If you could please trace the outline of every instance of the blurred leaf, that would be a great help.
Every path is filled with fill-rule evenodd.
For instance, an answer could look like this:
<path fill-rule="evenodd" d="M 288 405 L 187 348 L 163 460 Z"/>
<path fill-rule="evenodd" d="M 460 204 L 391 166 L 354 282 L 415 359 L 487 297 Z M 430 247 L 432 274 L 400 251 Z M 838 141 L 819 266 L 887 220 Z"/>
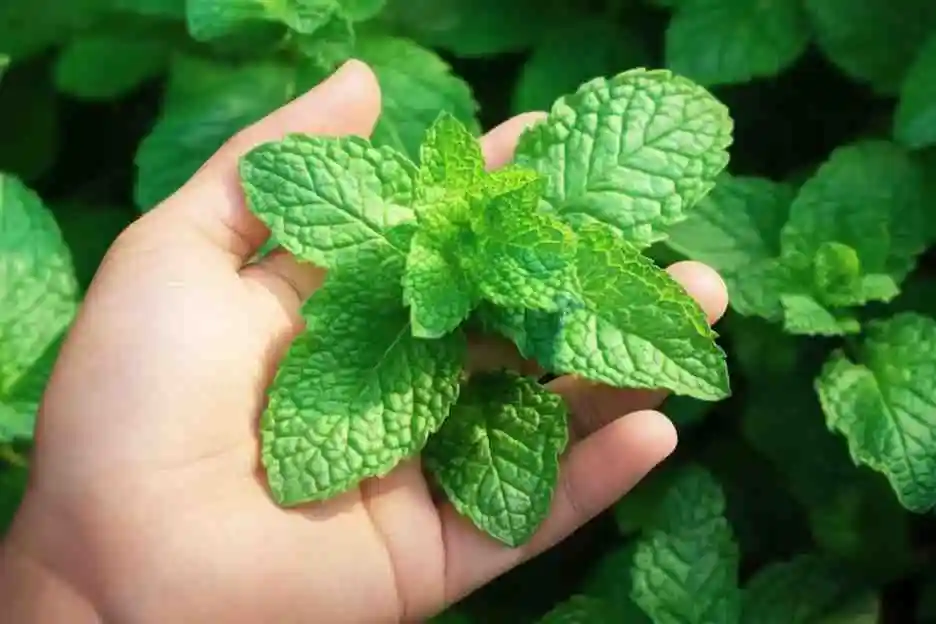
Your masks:
<path fill-rule="evenodd" d="M 118 36 L 94 36 L 79 38 L 69 43 L 63 50 L 55 68 L 55 80 L 58 90 L 66 94 L 85 99 L 113 99 L 130 92 L 144 82 L 160 74 L 166 69 L 169 58 L 169 49 L 164 41 L 129 39 Z"/>
<path fill-rule="evenodd" d="M 513 94 L 512 109 L 514 114 L 532 111 L 548 111 L 556 99 L 567 93 L 574 92 L 580 84 L 599 76 L 610 76 L 635 67 L 647 66 L 650 61 L 650 54 L 641 34 L 603 19 L 582 16 L 558 24 L 545 33 L 524 65 Z"/>
<path fill-rule="evenodd" d="M 267 62 L 236 65 L 189 57 L 178 57 L 172 65 L 169 85 L 161 115 L 153 129 L 140 144 L 135 160 L 137 168 L 135 199 L 138 208 L 143 211 L 150 209 L 180 188 L 224 143 L 239 131 L 285 104 L 295 94 L 296 72 L 287 66 Z"/>
<path fill-rule="evenodd" d="M 56 159 L 59 146 L 59 119 L 54 87 L 41 66 L 14 67 L 4 78 L 0 90 L 0 118 L 6 121 L 0 125 L 0 170 L 14 174 L 28 182 L 33 182 L 49 170 Z"/>
<path fill-rule="evenodd" d="M 355 57 L 370 64 L 377 76 L 382 92 L 382 113 L 378 124 L 371 137 L 374 144 L 390 146 L 405 153 L 413 160 L 419 159 L 419 147 L 429 126 L 437 119 L 440 111 L 446 111 L 468 126 L 476 135 L 480 130 L 475 114 L 477 107 L 470 88 L 464 80 L 453 74 L 448 64 L 432 51 L 405 39 L 382 36 L 360 38 L 356 46 Z"/>
<path fill-rule="evenodd" d="M 422 0 L 389 0 L 383 18 L 398 28 L 403 35 L 411 37 L 428 46 L 442 48 L 459 56 L 472 57 L 524 50 L 532 46 L 540 34 L 559 22 L 564 13 L 543 0 Z"/>
<path fill-rule="evenodd" d="M 19 466 L 8 466 L 0 470 L 0 536 L 6 533 L 18 509 L 26 490 L 29 473 L 27 468 Z"/>

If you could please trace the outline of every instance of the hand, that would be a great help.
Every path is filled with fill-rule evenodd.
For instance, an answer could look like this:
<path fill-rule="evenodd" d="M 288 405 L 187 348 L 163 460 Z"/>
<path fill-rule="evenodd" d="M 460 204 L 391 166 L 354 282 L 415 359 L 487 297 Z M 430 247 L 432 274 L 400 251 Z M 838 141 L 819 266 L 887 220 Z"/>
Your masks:
<path fill-rule="evenodd" d="M 568 377 L 550 383 L 573 411 L 574 425 L 551 515 L 528 546 L 509 550 L 483 535 L 447 505 L 434 504 L 417 459 L 332 501 L 286 510 L 271 502 L 259 464 L 256 423 L 278 361 L 301 326 L 299 306 L 322 282 L 323 272 L 279 251 L 253 264 L 249 261 L 270 233 L 244 206 L 236 170 L 237 157 L 255 145 L 292 132 L 369 135 L 380 111 L 380 93 L 373 74 L 362 63 L 350 62 L 324 84 L 234 137 L 176 194 L 128 228 L 116 241 L 99 270 L 57 363 L 38 420 L 32 484 L 7 542 L 8 582 L 17 582 L 13 569 L 40 576 L 46 602 L 23 607 L 22 613 L 43 611 L 42 621 L 98 621 L 127 623 L 388 622 L 423 619 L 561 540 L 615 501 L 675 449 L 676 433 L 670 422 L 654 409 L 663 399 L 662 393 L 613 390 Z M 715 272 L 696 263 L 679 263 L 669 269 L 715 321 L 725 310 L 727 293 Z M 490 169 L 507 164 L 520 131 L 539 115 L 516 116 L 483 137 L 483 148 Z M 500 343 L 475 344 L 471 356 L 473 364 L 520 363 L 516 352 Z"/>

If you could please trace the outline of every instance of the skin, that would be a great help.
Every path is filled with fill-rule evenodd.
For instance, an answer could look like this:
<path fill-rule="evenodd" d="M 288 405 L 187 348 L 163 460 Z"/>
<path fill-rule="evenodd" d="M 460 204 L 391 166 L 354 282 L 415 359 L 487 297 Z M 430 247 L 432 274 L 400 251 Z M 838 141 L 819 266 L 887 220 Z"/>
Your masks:
<path fill-rule="evenodd" d="M 283 510 L 270 500 L 258 461 L 256 423 L 264 404 L 264 393 L 290 340 L 302 330 L 299 306 L 322 282 L 323 271 L 280 252 L 254 263 L 251 259 L 270 233 L 246 208 L 238 186 L 236 159 L 249 148 L 292 132 L 369 135 L 380 112 L 380 90 L 368 66 L 351 60 L 328 81 L 229 140 L 180 191 L 123 231 L 103 262 L 62 351 L 39 414 L 31 484 L 0 556 L 0 619 L 22 623 L 59 621 L 139 623 L 374 622 L 420 621 L 560 541 L 617 500 L 675 449 L 675 428 L 656 408 L 665 397 L 661 392 L 616 390 L 564 376 L 549 385 L 567 401 L 573 414 L 572 434 L 550 516 L 529 545 L 510 550 L 483 535 L 444 502 L 434 501 L 416 459 L 331 501 Z M 716 322 L 728 304 L 724 284 L 710 268 L 686 261 L 667 269 Z M 507 164 L 521 129 L 543 115 L 535 113 L 512 118 L 483 137 L 483 149 L 490 169 Z M 470 367 L 527 366 L 506 343 L 488 342 L 472 345 Z"/>

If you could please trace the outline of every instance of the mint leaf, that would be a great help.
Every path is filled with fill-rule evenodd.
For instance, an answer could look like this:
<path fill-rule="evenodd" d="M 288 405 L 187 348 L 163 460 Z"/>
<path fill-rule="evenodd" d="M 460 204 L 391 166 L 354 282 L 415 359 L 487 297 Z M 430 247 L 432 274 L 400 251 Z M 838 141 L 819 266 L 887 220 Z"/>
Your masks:
<path fill-rule="evenodd" d="M 783 276 L 776 265 L 780 250 L 780 233 L 787 219 L 795 191 L 791 186 L 762 178 L 721 174 L 713 190 L 689 213 L 686 219 L 670 228 L 666 245 L 691 259 L 707 264 L 718 272 L 726 284 L 731 307 L 741 314 L 762 316 L 769 319 L 779 319 L 782 315 L 777 287 Z"/>
<path fill-rule="evenodd" d="M 329 271 L 325 284 L 309 300 L 303 308 L 307 330 L 293 342 L 273 382 L 261 424 L 263 462 L 274 497 L 283 506 L 325 499 L 350 489 L 364 479 L 385 475 L 401 461 L 422 451 L 430 435 L 439 428 L 457 399 L 465 352 L 464 336 L 458 332 L 435 342 L 412 337 L 408 312 L 402 303 L 402 275 L 405 258 L 395 250 L 405 244 L 406 228 L 396 230 L 391 236 L 401 238 L 392 246 L 360 247 L 354 261 Z"/>
<path fill-rule="evenodd" d="M 184 19 L 187 0 L 109 0 L 109 5 L 113 10 L 126 12 L 144 16 L 158 17 L 176 19 Z"/>
<path fill-rule="evenodd" d="M 859 3 L 852 0 L 804 0 L 804 6 L 809 16 L 816 42 L 825 55 L 840 69 L 852 78 L 867 83 L 879 93 L 889 95 L 896 93 L 907 70 L 936 23 L 936 5 L 928 0 L 863 0 Z"/>
<path fill-rule="evenodd" d="M 738 583 L 739 550 L 725 515 L 725 500 L 720 486 L 708 472 L 700 468 L 690 467 L 672 488 L 660 508 L 657 522 L 637 542 L 634 560 L 632 598 L 656 624 L 738 624 L 741 618 L 741 596 Z"/>
<path fill-rule="evenodd" d="M 281 23 L 299 34 L 311 34 L 328 22 L 341 7 L 333 0 L 187 0 L 186 13 L 189 34 L 197 41 L 209 41 L 232 34 L 252 22 L 266 22 Z"/>
<path fill-rule="evenodd" d="M 117 98 L 129 93 L 148 80 L 162 73 L 167 67 L 169 60 L 169 47 L 161 40 L 132 39 L 105 35 L 79 38 L 67 45 L 61 53 L 55 66 L 55 80 L 57 89 L 65 93 L 79 98 L 92 100 Z"/>
<path fill-rule="evenodd" d="M 833 353 L 815 384 L 829 428 L 845 436 L 853 460 L 886 475 L 900 502 L 909 510 L 923 513 L 936 506 L 936 459 L 931 451 L 935 443 L 933 409 L 936 399 L 932 381 L 935 373 L 929 353 L 936 347 L 936 321 L 913 313 L 900 313 L 886 320 L 873 321 L 867 326 L 865 341 L 851 359 L 841 350 Z"/>
<path fill-rule="evenodd" d="M 485 164 L 483 154 L 477 139 L 464 124 L 451 114 L 443 112 L 427 131 L 419 151 L 420 168 L 419 177 L 420 186 L 438 186 L 449 190 L 464 191 L 479 183 L 485 175 Z"/>
<path fill-rule="evenodd" d="M 63 125 L 60 120 L 60 102 L 48 72 L 31 70 L 29 63 L 14 68 L 7 74 L 0 89 L 0 118 L 7 121 L 0 125 L 0 172 L 15 176 L 27 184 L 34 184 L 54 167 L 62 147 L 59 132 Z"/>
<path fill-rule="evenodd" d="M 326 74 L 337 70 L 341 64 L 350 58 L 353 52 L 356 38 L 352 20 L 335 6 L 330 11 L 323 19 L 322 23 L 311 33 L 295 35 L 293 41 L 303 56 L 308 58 L 313 69 L 317 69 Z"/>
<path fill-rule="evenodd" d="M 858 333 L 861 329 L 859 322 L 850 314 L 831 311 L 810 295 L 798 294 L 782 294 L 780 299 L 784 315 L 783 327 L 788 333 L 793 334 L 816 336 L 834 336 Z"/>
<path fill-rule="evenodd" d="M 674 71 L 705 85 L 715 85 L 747 82 L 756 78 L 775 75 L 791 66 L 806 50 L 810 37 L 809 23 L 799 2 L 761 2 L 757 0 L 685 0 L 679 4 L 666 32 L 666 64 Z"/>
<path fill-rule="evenodd" d="M 475 116 L 478 106 L 467 83 L 452 73 L 449 65 L 433 52 L 407 39 L 378 35 L 358 39 L 354 53 L 355 57 L 369 64 L 377 76 L 382 92 L 382 115 L 371 137 L 375 145 L 391 147 L 406 154 L 413 160 L 418 159 L 421 144 L 426 132 L 438 118 L 440 111 L 446 111 L 467 126 L 474 135 L 481 131 Z"/>
<path fill-rule="evenodd" d="M 13 402 L 6 400 L 0 401 L 0 442 L 4 443 L 16 440 L 28 440 L 32 438 L 35 425 L 37 405 L 31 403 Z"/>
<path fill-rule="evenodd" d="M 675 393 L 709 400 L 725 398 L 730 392 L 724 353 L 714 341 L 715 335 L 709 326 L 704 313 L 682 287 L 631 244 L 621 240 L 607 227 L 595 224 L 581 228 L 576 261 L 578 287 L 583 306 L 571 306 L 561 311 L 558 331 L 547 344 L 535 344 L 531 350 L 544 359 L 543 364 L 554 372 L 575 374 L 588 379 L 618 387 L 645 388 L 666 388 Z"/>
<path fill-rule="evenodd" d="M 423 237 L 417 234 L 410 248 L 406 263 L 406 271 L 403 278 L 403 301 L 410 309 L 413 336 L 423 338 L 438 338 L 454 330 L 469 316 L 478 299 L 473 284 L 459 266 L 449 261 L 444 254 L 433 246 L 422 241 Z"/>
<path fill-rule="evenodd" d="M 515 114 L 550 109 L 554 102 L 564 94 L 575 91 L 579 85 L 595 76 L 611 75 L 625 68 L 650 65 L 650 53 L 644 37 L 638 28 L 629 28 L 607 19 L 577 13 L 546 30 L 526 61 L 515 86 L 510 106 Z"/>
<path fill-rule="evenodd" d="M 911 149 L 918 149 L 936 144 L 936 88 L 930 78 L 936 70 L 936 35 L 932 35 L 927 41 L 907 71 L 901 86 L 898 105 L 894 114 L 893 134 L 896 140 Z"/>
<path fill-rule="evenodd" d="M 70 253 L 53 216 L 38 195 L 13 176 L 0 173 L 0 353 L 0 398 L 9 393 L 46 349 L 53 343 L 71 322 L 77 309 L 79 295 Z"/>
<path fill-rule="evenodd" d="M 603 600 L 587 595 L 576 595 L 555 607 L 551 611 L 538 621 L 538 624 L 581 624 L 585 622 L 594 622 L 613 621 L 616 615 L 613 609 Z"/>
<path fill-rule="evenodd" d="M 91 26 L 99 16 L 99 12 L 101 0 L 69 0 L 65 2 L 58 0 L 8 0 L 0 4 L 0 41 L 4 53 L 17 63 L 28 59 L 52 46 L 66 41 L 72 33 Z"/>
<path fill-rule="evenodd" d="M 823 245 L 832 242 L 853 248 L 862 268 L 862 275 L 889 275 L 899 282 L 913 268 L 916 258 L 924 249 L 928 239 L 923 198 L 923 180 L 921 168 L 901 147 L 885 141 L 868 140 L 837 148 L 810 179 L 803 184 L 790 208 L 789 219 L 780 237 L 784 255 L 814 258 Z"/>
<path fill-rule="evenodd" d="M 538 204 L 545 181 L 530 171 L 528 176 L 518 176 L 519 186 L 484 198 L 482 209 L 472 211 L 472 227 L 476 247 L 466 259 L 467 269 L 475 281 L 479 290 L 488 301 L 501 306 L 556 311 L 569 286 L 575 279 L 576 239 L 571 229 L 554 217 L 538 211 Z"/>
<path fill-rule="evenodd" d="M 249 208 L 270 228 L 274 239 L 298 258 L 329 269 L 354 260 L 361 250 L 370 247 L 393 250 L 405 255 L 407 248 L 397 248 L 387 234 L 390 228 L 415 218 L 412 206 L 414 196 L 415 166 L 390 148 L 374 148 L 367 140 L 353 136 L 335 138 L 304 135 L 290 135 L 282 140 L 258 146 L 241 159 L 240 172 Z"/>
<path fill-rule="evenodd" d="M 378 15 L 384 8 L 386 4 L 386 0 L 338 0 L 342 10 L 352 21 L 363 21 L 368 20 Z"/>
<path fill-rule="evenodd" d="M 598 598 L 607 605 L 607 610 L 613 614 L 617 621 L 633 624 L 653 624 L 646 614 L 635 604 L 630 595 L 632 583 L 632 572 L 635 543 L 629 542 L 624 545 L 612 549 L 602 556 L 594 567 L 592 567 L 581 586 L 584 593 L 588 596 Z"/>
<path fill-rule="evenodd" d="M 292 68 L 272 63 L 249 63 L 238 66 L 191 57 L 178 57 L 173 62 L 166 99 L 160 117 L 151 131 L 140 144 L 135 159 L 137 170 L 134 198 L 139 210 L 149 210 L 175 192 L 233 135 L 285 104 L 295 94 L 296 76 Z"/>
<path fill-rule="evenodd" d="M 743 594 L 743 616 L 745 624 L 811 624 L 826 616 L 833 614 L 854 595 L 863 589 L 853 577 L 849 570 L 840 563 L 817 555 L 811 554 L 799 556 L 789 561 L 772 564 L 758 571 L 745 587 Z"/>
<path fill-rule="evenodd" d="M 0 473 L 0 533 L 6 535 L 27 491 L 30 471 L 25 467 L 13 465 L 8 465 Z"/>
<path fill-rule="evenodd" d="M 567 12 L 541 0 L 514 0 L 507 6 L 500 0 L 388 0 L 386 10 L 380 17 L 401 32 L 433 48 L 441 48 L 459 57 L 473 57 L 521 51 L 532 45 L 544 29 L 562 19 L 568 19 Z"/>
<path fill-rule="evenodd" d="M 67 334 L 64 330 L 42 350 L 32 354 L 33 358 L 29 365 L 4 392 L 0 393 L 0 442 L 31 440 L 38 411 L 61 347 Z"/>
<path fill-rule="evenodd" d="M 511 547 L 517 547 L 527 542 L 548 514 L 559 473 L 559 457 L 568 442 L 566 408 L 560 396 L 551 393 L 534 380 L 506 372 L 474 375 L 464 389 L 450 416 L 429 443 L 423 456 L 424 465 L 435 477 L 456 509 L 489 535 Z"/>
<path fill-rule="evenodd" d="M 716 175 L 727 165 L 732 123 L 726 107 L 700 87 L 667 71 L 634 69 L 608 79 L 598 78 L 583 85 L 573 94 L 564 97 L 555 104 L 548 118 L 525 131 L 518 144 L 515 161 L 542 174 L 549 180 L 544 199 L 554 213 L 577 227 L 596 222 L 605 224 L 626 239 L 643 246 L 664 238 L 664 228 L 685 218 L 685 213 L 712 189 Z"/>

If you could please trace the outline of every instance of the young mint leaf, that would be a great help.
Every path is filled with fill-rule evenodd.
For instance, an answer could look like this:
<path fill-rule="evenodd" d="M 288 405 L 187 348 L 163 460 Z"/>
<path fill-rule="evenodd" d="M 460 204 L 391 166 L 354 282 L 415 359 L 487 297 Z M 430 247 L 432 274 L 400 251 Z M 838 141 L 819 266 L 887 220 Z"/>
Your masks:
<path fill-rule="evenodd" d="M 305 135 L 290 135 L 282 140 L 258 146 L 240 160 L 240 173 L 248 206 L 270 229 L 277 242 L 300 259 L 327 268 L 354 261 L 361 250 L 370 247 L 393 250 L 405 257 L 408 248 L 396 248 L 388 236 L 388 229 L 416 218 L 412 208 L 416 167 L 393 149 L 372 147 L 367 140 L 354 136 L 334 138 Z"/>
<path fill-rule="evenodd" d="M 896 140 L 911 149 L 918 149 L 936 144 L 936 89 L 931 77 L 936 70 L 936 34 L 933 34 L 927 41 L 908 70 L 903 80 L 899 96 L 899 100 L 894 116 L 893 134 Z"/>
<path fill-rule="evenodd" d="M 447 111 L 468 127 L 474 135 L 481 131 L 475 116 L 478 106 L 467 83 L 452 73 L 449 65 L 433 52 L 407 39 L 378 35 L 358 38 L 354 53 L 355 57 L 369 64 L 377 76 L 382 91 L 382 115 L 371 137 L 375 145 L 386 145 L 406 154 L 415 161 L 419 156 L 420 147 L 427 130 L 437 119 L 440 111 Z"/>
<path fill-rule="evenodd" d="M 538 624 L 581 624 L 585 622 L 601 622 L 614 621 L 616 614 L 610 605 L 605 601 L 589 595 L 574 595 L 569 599 L 555 607 L 551 611 L 538 621 Z"/>
<path fill-rule="evenodd" d="M 638 539 L 634 559 L 632 598 L 656 624 L 738 624 L 741 620 L 741 593 L 738 587 L 739 550 L 725 515 L 725 500 L 720 486 L 708 472 L 700 468 L 690 466 L 672 488 L 660 508 L 657 523 Z"/>
<path fill-rule="evenodd" d="M 311 34 L 327 23 L 340 8 L 335 0 L 187 0 L 186 9 L 187 24 L 189 33 L 195 41 L 211 41 L 234 33 L 252 22 L 267 22 L 280 23 L 299 34 Z"/>
<path fill-rule="evenodd" d="M 864 275 L 889 275 L 899 283 L 913 267 L 916 259 L 928 242 L 922 170 L 906 151 L 893 143 L 877 140 L 868 140 L 837 148 L 829 158 L 800 189 L 790 208 L 789 220 L 781 233 L 781 244 L 784 255 L 813 259 L 821 247 L 831 241 L 854 249 Z"/>
<path fill-rule="evenodd" d="M 582 13 L 575 13 L 546 31 L 526 61 L 514 89 L 511 104 L 512 111 L 516 114 L 549 109 L 556 100 L 566 93 L 574 91 L 579 85 L 595 76 L 611 75 L 625 68 L 646 66 L 651 63 L 649 49 L 640 30 L 636 26 L 632 28 L 605 18 Z"/>
<path fill-rule="evenodd" d="M 60 335 L 71 322 L 76 311 L 79 295 L 70 254 L 51 211 L 46 207 L 38 195 L 13 176 L 0 173 L 0 352 L 0 398 L 8 394 L 42 354 Z"/>
<path fill-rule="evenodd" d="M 685 0 L 680 2 L 666 32 L 666 65 L 674 71 L 705 85 L 744 83 L 756 78 L 776 75 L 791 66 L 806 50 L 810 37 L 809 23 L 799 2 L 762 2 L 758 0 Z"/>
<path fill-rule="evenodd" d="M 853 460 L 886 475 L 899 500 L 909 510 L 922 513 L 936 505 L 936 457 L 931 451 L 936 441 L 933 411 L 936 395 L 932 381 L 935 372 L 930 354 L 936 347 L 936 321 L 913 313 L 900 313 L 886 320 L 873 321 L 866 327 L 866 337 L 859 351 L 851 358 L 841 351 L 833 353 L 815 384 L 829 428 L 845 436 Z"/>
<path fill-rule="evenodd" d="M 569 286 L 575 279 L 576 237 L 567 225 L 555 217 L 538 211 L 539 199 L 546 182 L 533 172 L 518 171 L 514 179 L 519 182 L 526 176 L 526 181 L 515 188 L 483 198 L 479 209 L 472 210 L 471 214 L 474 249 L 465 259 L 466 269 L 485 298 L 492 303 L 506 307 L 556 311 Z M 494 175 L 495 184 L 500 184 L 501 177 Z"/>
<path fill-rule="evenodd" d="M 301 34 L 295 35 L 293 40 L 295 45 L 306 58 L 310 60 L 312 66 L 321 69 L 324 74 L 329 74 L 333 72 L 352 55 L 356 39 L 356 35 L 351 21 L 348 16 L 338 10 L 334 10 L 316 30 L 310 34 Z"/>
<path fill-rule="evenodd" d="M 743 620 L 745 624 L 812 624 L 825 616 L 833 614 L 858 593 L 864 589 L 843 564 L 816 554 L 806 554 L 785 562 L 771 564 L 757 572 L 746 585 L 743 591 Z"/>
<path fill-rule="evenodd" d="M 62 51 L 55 66 L 55 79 L 57 90 L 79 98 L 92 100 L 117 98 L 129 93 L 145 82 L 166 70 L 169 60 L 169 49 L 166 43 L 160 40 L 131 39 L 118 36 L 103 35 L 79 38 L 69 43 Z"/>
<path fill-rule="evenodd" d="M 557 373 L 569 373 L 618 387 L 645 388 L 667 388 L 673 392 L 707 400 L 726 398 L 730 391 L 724 353 L 714 341 L 715 336 L 698 304 L 669 275 L 640 253 L 637 247 L 622 240 L 607 226 L 592 224 L 580 228 L 576 262 L 578 296 L 584 304 L 571 306 L 560 313 L 559 328 L 548 344 L 536 344 L 531 350 L 544 358 L 543 365 Z"/>
<path fill-rule="evenodd" d="M 404 302 L 410 309 L 413 335 L 420 338 L 438 338 L 456 329 L 469 315 L 479 299 L 471 280 L 458 265 L 452 262 L 440 251 L 426 242 L 417 234 L 414 238 L 408 254 L 403 282 L 403 292 Z"/>
<path fill-rule="evenodd" d="M 762 316 L 773 321 L 782 316 L 777 285 L 783 279 L 776 260 L 780 253 L 780 232 L 787 220 L 795 190 L 792 186 L 762 178 L 722 174 L 710 194 L 700 201 L 685 220 L 669 228 L 666 245 L 689 258 L 706 264 L 716 270 L 726 283 L 731 307 L 741 314 Z"/>
<path fill-rule="evenodd" d="M 895 94 L 924 41 L 936 24 L 936 3 L 925 0 L 804 0 L 804 6 L 809 16 L 816 42 L 825 55 L 840 69 L 852 78 L 867 83 L 879 93 L 889 95 Z"/>
<path fill-rule="evenodd" d="M 420 185 L 428 187 L 437 186 L 448 190 L 463 191 L 472 187 L 479 183 L 485 175 L 485 162 L 478 140 L 461 121 L 449 113 L 443 112 L 428 130 L 419 150 L 420 171 L 419 178 Z"/>
<path fill-rule="evenodd" d="M 192 57 L 176 57 L 170 69 L 170 80 L 163 109 L 153 129 L 141 142 L 135 158 L 137 174 L 134 192 L 135 201 L 140 211 L 147 211 L 175 192 L 233 135 L 285 104 L 295 94 L 296 73 L 292 68 L 272 63 L 249 63 L 238 66 Z"/>
<path fill-rule="evenodd" d="M 565 405 L 561 397 L 548 391 L 535 380 L 506 372 L 475 374 L 464 389 L 450 416 L 431 439 L 423 455 L 424 464 L 435 477 L 458 512 L 466 516 L 478 527 L 496 539 L 511 547 L 521 546 L 529 540 L 548 514 L 559 474 L 559 457 L 567 445 L 568 435 Z"/>
<path fill-rule="evenodd" d="M 280 504 L 291 505 L 325 499 L 356 486 L 362 479 L 385 475 L 401 461 L 422 451 L 430 435 L 438 430 L 458 397 L 465 353 L 465 339 L 460 332 L 430 342 L 413 337 L 406 308 L 402 305 L 402 277 L 404 258 L 396 249 L 405 246 L 407 226 L 392 231 L 395 245 L 361 247 L 354 261 L 329 271 L 325 283 L 303 307 L 308 329 L 292 344 L 279 369 L 269 392 L 269 402 L 261 423 L 263 461 L 273 495 Z"/>
<path fill-rule="evenodd" d="M 643 246 L 664 238 L 665 228 L 685 218 L 685 212 L 711 191 L 716 177 L 728 163 L 727 148 L 731 142 L 732 124 L 727 108 L 701 87 L 667 71 L 634 69 L 608 79 L 594 79 L 555 103 L 548 118 L 525 131 L 518 144 L 515 163 L 536 170 L 549 180 L 544 199 L 554 213 L 577 227 L 596 222 L 605 224 L 627 240 Z"/>

